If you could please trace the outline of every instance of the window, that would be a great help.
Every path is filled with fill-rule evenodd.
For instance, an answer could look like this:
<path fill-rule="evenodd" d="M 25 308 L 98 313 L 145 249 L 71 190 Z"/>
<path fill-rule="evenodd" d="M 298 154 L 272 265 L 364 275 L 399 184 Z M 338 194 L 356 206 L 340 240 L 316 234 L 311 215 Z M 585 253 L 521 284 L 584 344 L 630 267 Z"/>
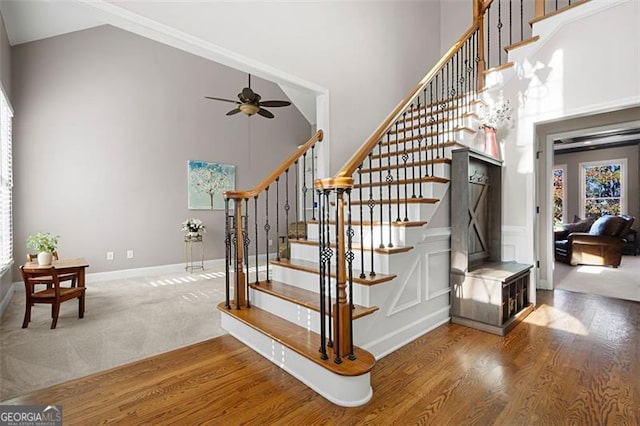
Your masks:
<path fill-rule="evenodd" d="M 0 272 L 11 266 L 13 260 L 12 193 L 12 122 L 13 112 L 4 91 L 0 85 Z"/>
<path fill-rule="evenodd" d="M 611 160 L 585 163 L 580 163 L 581 182 L 581 201 L 580 208 L 582 217 L 599 217 L 606 214 L 615 215 L 626 214 L 626 189 L 625 185 L 627 161 L 626 159 Z"/>
<path fill-rule="evenodd" d="M 553 171 L 553 202 L 554 224 L 554 228 L 559 228 L 561 224 L 566 223 L 566 200 L 567 186 L 566 181 L 567 169 L 567 165 L 555 165 Z"/>

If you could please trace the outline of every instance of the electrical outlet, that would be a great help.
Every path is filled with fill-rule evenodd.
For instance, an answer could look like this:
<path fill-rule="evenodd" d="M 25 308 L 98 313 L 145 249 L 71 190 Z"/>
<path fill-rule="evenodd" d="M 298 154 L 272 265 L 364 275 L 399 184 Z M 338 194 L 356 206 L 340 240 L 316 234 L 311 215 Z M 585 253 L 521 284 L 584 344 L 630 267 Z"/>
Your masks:
<path fill-rule="evenodd" d="M 269 239 L 268 242 L 268 246 L 270 246 L 270 248 L 273 244 L 273 240 Z"/>
<path fill-rule="evenodd" d="M 107 260 L 114 260 L 114 252 L 112 251 L 108 251 L 110 252 L 107 252 L 106 256 Z"/>
<path fill-rule="evenodd" d="M 134 258 L 134 251 L 132 250 L 127 250 L 127 258 L 130 259 Z"/>

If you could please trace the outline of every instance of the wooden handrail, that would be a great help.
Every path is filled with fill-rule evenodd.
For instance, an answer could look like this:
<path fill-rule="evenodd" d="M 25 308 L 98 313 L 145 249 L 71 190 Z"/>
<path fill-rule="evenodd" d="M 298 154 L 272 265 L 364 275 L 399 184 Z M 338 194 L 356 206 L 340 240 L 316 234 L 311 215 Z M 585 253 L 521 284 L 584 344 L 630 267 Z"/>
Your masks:
<path fill-rule="evenodd" d="M 474 33 L 478 28 L 478 21 L 474 19 L 474 23 L 447 52 L 435 65 L 417 85 L 396 107 L 392 112 L 380 125 L 376 130 L 361 147 L 351 158 L 343 168 L 337 173 L 336 177 L 351 177 L 358 167 L 366 158 L 371 151 L 378 143 L 392 124 L 399 119 L 402 114 L 410 105 L 415 98 L 447 63 Z M 487 7 L 492 0 L 486 1 Z"/>
<path fill-rule="evenodd" d="M 225 191 L 223 195 L 228 199 L 247 199 L 255 197 L 271 184 L 283 173 L 288 169 L 305 153 L 316 143 L 322 141 L 323 137 L 323 130 L 318 130 L 305 144 L 301 146 L 292 154 L 277 168 L 258 185 L 254 189 L 241 191 Z"/>

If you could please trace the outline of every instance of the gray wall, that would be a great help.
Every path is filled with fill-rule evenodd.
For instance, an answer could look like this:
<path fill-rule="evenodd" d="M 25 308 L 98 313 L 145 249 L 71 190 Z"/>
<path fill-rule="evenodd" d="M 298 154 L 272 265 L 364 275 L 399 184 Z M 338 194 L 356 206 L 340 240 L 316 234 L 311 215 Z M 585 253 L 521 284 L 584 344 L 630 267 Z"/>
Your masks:
<path fill-rule="evenodd" d="M 0 81 L 8 97 L 11 97 L 11 48 L 9 44 L 2 15 L 0 15 Z M 12 282 L 12 273 L 5 273 L 0 278 L 0 301 L 2 301 L 7 293 Z"/>
<path fill-rule="evenodd" d="M 229 118 L 224 114 L 235 105 L 203 99 L 205 95 L 234 99 L 247 80 L 246 74 L 112 27 L 104 26 L 13 47 L 14 138 L 15 214 L 15 255 L 18 260 L 26 256 L 25 238 L 30 234 L 44 230 L 61 235 L 60 253 L 66 257 L 82 256 L 88 259 L 94 272 L 178 263 L 183 262 L 182 221 L 189 217 L 201 218 L 207 226 L 205 257 L 209 259 L 223 258 L 223 211 L 191 211 L 187 209 L 186 164 L 191 159 L 222 162 L 236 165 L 237 189 L 247 189 L 256 185 L 278 164 L 310 136 L 310 125 L 294 107 L 272 109 L 277 118 L 270 120 L 238 114 Z M 251 86 L 266 99 L 287 99 L 275 84 L 254 78 Z M 126 259 L 126 249 L 134 249 L 135 259 Z M 106 261 L 106 251 L 115 251 L 114 261 Z"/>
<path fill-rule="evenodd" d="M 563 154 L 558 154 L 554 155 L 554 165 L 567 164 L 567 170 L 567 220 L 571 221 L 574 216 L 580 216 L 579 210 L 580 196 L 579 190 L 580 186 L 579 180 L 580 176 L 579 163 L 586 162 L 627 158 L 627 214 L 640 218 L 640 202 L 638 194 L 640 194 L 639 179 L 640 168 L 639 159 L 640 145 L 637 145 Z M 634 228 L 637 228 L 637 224 L 634 224 Z"/>
<path fill-rule="evenodd" d="M 11 98 L 11 49 L 4 24 L 4 19 L 0 13 L 0 81 L 8 97 Z"/>

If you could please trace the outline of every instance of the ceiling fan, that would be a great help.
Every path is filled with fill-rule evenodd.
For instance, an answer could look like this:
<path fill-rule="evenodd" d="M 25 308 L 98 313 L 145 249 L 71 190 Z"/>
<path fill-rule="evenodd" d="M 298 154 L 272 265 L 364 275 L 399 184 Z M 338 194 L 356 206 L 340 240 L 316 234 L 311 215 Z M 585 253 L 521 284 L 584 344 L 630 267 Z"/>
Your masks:
<path fill-rule="evenodd" d="M 251 76 L 249 73 L 248 78 L 248 87 L 243 88 L 241 92 L 238 95 L 239 101 L 207 96 L 204 98 L 220 101 L 234 103 L 239 106 L 225 114 L 228 116 L 242 112 L 249 116 L 256 114 L 256 113 L 266 118 L 272 119 L 275 116 L 271 112 L 261 107 L 282 107 L 289 106 L 292 102 L 275 100 L 261 101 L 261 96 L 253 91 L 251 88 Z"/>

